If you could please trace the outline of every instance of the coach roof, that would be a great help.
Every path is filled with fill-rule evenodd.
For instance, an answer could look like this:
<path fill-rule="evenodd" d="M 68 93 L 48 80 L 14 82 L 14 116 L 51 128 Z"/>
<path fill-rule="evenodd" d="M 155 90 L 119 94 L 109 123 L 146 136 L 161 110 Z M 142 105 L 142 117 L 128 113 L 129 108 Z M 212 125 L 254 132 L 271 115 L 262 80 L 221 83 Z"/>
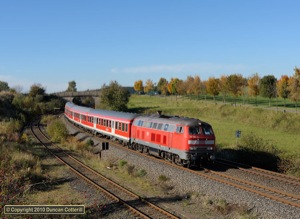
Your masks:
<path fill-rule="evenodd" d="M 74 105 L 76 104 L 69 102 L 67 104 L 66 102 L 66 107 L 73 111 L 77 113 L 85 113 L 92 116 L 99 116 L 99 117 L 103 116 L 108 118 L 112 118 L 116 119 L 116 118 L 128 120 L 131 120 L 138 116 L 138 114 L 132 113 L 120 112 L 107 110 L 95 109 L 90 108 L 81 106 Z"/>

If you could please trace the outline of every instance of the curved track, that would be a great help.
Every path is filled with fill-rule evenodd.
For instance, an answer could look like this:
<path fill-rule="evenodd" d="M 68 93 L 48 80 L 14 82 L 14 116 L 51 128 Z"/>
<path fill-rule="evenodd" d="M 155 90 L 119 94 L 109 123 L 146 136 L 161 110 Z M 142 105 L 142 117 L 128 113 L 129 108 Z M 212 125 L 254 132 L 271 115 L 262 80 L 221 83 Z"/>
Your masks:
<path fill-rule="evenodd" d="M 92 169 L 57 146 L 50 141 L 37 124 L 36 126 L 31 126 L 31 130 L 33 134 L 40 142 L 43 145 L 58 159 L 65 164 L 74 172 L 79 176 L 85 180 L 93 185 L 102 192 L 109 198 L 113 200 L 122 204 L 130 210 L 134 216 L 141 218 L 178 218 L 178 217 L 159 207 L 151 203 L 128 190 L 109 179 L 104 176 L 98 172 Z"/>
<path fill-rule="evenodd" d="M 114 142 L 110 142 L 110 144 L 120 148 L 124 150 L 129 150 L 133 153 L 139 154 L 140 156 L 144 156 L 150 159 L 156 160 L 156 162 L 162 162 L 168 165 L 200 176 L 205 178 L 219 182 L 219 183 L 228 185 L 242 190 L 247 191 L 252 193 L 272 200 L 278 202 L 298 208 L 300 208 L 300 196 L 293 194 L 281 191 L 282 190 L 272 188 L 261 184 L 242 179 L 232 176 L 229 174 L 223 173 L 209 169 L 205 169 L 205 171 L 198 171 L 185 168 L 172 163 L 168 161 L 156 158 L 127 148 L 119 144 Z M 277 178 L 281 179 L 282 183 L 287 180 L 280 174 L 275 174 Z M 269 180 L 274 180 L 274 176 L 271 174 L 269 174 Z M 261 169 L 260 168 L 261 172 L 266 172 Z M 266 174 L 264 177 L 268 177 Z M 294 182 L 298 183 L 297 180 Z M 78 129 L 82 131 L 79 127 Z"/>

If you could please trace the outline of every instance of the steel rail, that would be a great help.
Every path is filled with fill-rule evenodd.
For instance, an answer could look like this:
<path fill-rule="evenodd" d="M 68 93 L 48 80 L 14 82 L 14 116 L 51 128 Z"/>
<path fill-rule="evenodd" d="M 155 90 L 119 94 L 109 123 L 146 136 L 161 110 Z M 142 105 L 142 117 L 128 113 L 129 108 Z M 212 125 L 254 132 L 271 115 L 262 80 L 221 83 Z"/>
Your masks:
<path fill-rule="evenodd" d="M 227 175 L 223 174 L 222 178 L 223 177 L 227 179 L 228 180 L 221 179 L 218 177 L 212 176 L 202 172 L 197 171 L 182 167 L 168 161 L 162 159 L 158 159 L 152 156 L 149 156 L 140 152 L 133 150 L 127 148 L 122 146 L 121 145 L 111 141 L 111 144 L 115 146 L 124 150 L 129 151 L 148 158 L 149 159 L 154 160 L 157 162 L 161 162 L 178 169 L 192 173 L 214 181 L 216 181 L 220 183 L 229 185 L 233 187 L 241 189 L 264 197 L 281 203 L 300 208 L 300 203 L 288 200 L 269 193 L 263 192 L 256 189 L 250 188 L 248 186 L 256 187 L 261 189 L 267 191 L 281 195 L 286 196 L 289 198 L 294 198 L 298 200 L 299 200 L 299 196 L 295 196 L 295 195 L 279 191 L 259 184 L 241 180 L 235 177 L 230 177 Z M 241 185 L 235 182 L 235 181 L 239 182 L 243 181 L 245 185 Z M 218 172 L 214 172 L 211 174 L 220 175 Z M 73 127 L 75 127 L 79 130 L 83 131 L 82 130 L 76 126 Z M 72 124 L 68 119 L 67 121 L 71 124 Z M 95 137 L 95 136 L 89 133 L 90 135 Z M 210 169 L 209 172 L 213 172 Z M 87 133 L 86 131 L 83 132 Z"/>
<path fill-rule="evenodd" d="M 55 146 L 55 147 L 59 149 L 63 154 L 67 156 L 78 164 L 82 167 L 88 170 L 98 176 L 107 181 L 114 186 L 121 190 L 125 192 L 129 195 L 139 200 L 145 204 L 146 204 L 157 211 L 166 216 L 169 218 L 178 219 L 178 217 L 163 209 L 146 200 L 141 198 L 141 197 L 126 189 L 118 184 L 107 178 L 98 172 L 88 166 L 76 158 L 71 155 L 67 153 L 58 146 L 53 143 L 51 144 Z M 147 217 L 140 215 L 144 218 L 152 218 L 137 209 L 126 203 L 126 202 L 104 188 L 102 189 L 106 190 L 103 192 L 108 192 L 110 196 L 114 196 L 118 198 L 118 201 L 125 205 L 133 211 L 135 208 L 138 212 L 136 213 L 146 215 Z M 83 177 L 89 182 L 96 186 L 97 188 L 101 189 L 102 187 L 100 186 L 95 182 L 84 175 L 79 171 L 72 167 L 70 168 L 77 174 L 82 177 Z M 41 130 L 39 126 L 38 127 L 40 132 L 46 140 L 50 142 L 50 141 L 49 137 L 44 134 Z M 71 165 L 59 157 L 57 158 L 69 166 Z"/>
<path fill-rule="evenodd" d="M 259 168 L 255 167 L 248 166 L 230 161 L 222 159 L 217 159 L 216 162 L 227 166 L 236 168 L 241 170 L 245 172 L 247 172 L 258 175 L 265 176 L 269 178 L 277 180 L 291 184 L 300 186 L 300 178 L 290 176 L 272 171 Z"/>

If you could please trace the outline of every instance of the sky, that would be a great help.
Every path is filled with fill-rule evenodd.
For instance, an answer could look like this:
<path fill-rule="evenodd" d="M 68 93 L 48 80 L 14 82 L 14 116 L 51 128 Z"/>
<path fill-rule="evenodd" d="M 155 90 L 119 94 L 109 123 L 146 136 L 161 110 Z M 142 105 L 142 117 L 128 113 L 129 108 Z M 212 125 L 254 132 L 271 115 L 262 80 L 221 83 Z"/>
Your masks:
<path fill-rule="evenodd" d="M 135 81 L 151 79 L 156 84 L 161 77 L 168 79 L 177 78 L 184 80 L 189 76 L 199 75 L 202 81 L 212 77 L 218 78 L 222 75 L 228 75 L 237 73 L 247 77 L 257 73 L 262 77 L 266 75 L 273 75 L 278 79 L 283 75 L 293 76 L 295 66 L 300 67 L 300 18 L 299 13 L 300 1 L 294 0 L 107 0 L 0 0 L 0 81 L 6 81 L 10 87 L 27 92 L 33 84 L 40 84 L 50 93 L 66 90 L 70 81 L 76 81 L 77 90 L 98 89 L 116 80 L 121 86 L 133 86 Z"/>

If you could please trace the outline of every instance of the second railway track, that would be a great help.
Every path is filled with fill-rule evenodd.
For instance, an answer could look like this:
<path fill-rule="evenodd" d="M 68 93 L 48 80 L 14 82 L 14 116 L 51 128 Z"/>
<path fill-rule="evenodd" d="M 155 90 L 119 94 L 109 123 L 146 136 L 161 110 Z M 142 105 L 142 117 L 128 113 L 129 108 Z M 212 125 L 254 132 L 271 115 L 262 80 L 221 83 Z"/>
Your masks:
<path fill-rule="evenodd" d="M 65 164 L 70 167 L 70 169 L 82 178 L 93 185 L 104 193 L 109 197 L 115 201 L 120 203 L 127 207 L 132 213 L 135 217 L 142 218 L 180 218 L 175 215 L 144 199 L 114 182 L 98 172 L 92 169 L 83 163 L 66 152 L 56 145 L 52 143 L 39 127 L 39 124 L 36 125 L 31 127 L 32 132 L 35 137 L 58 159 Z"/>
<path fill-rule="evenodd" d="M 241 179 L 230 175 L 230 174 L 223 173 L 209 169 L 205 171 L 197 171 L 178 166 L 165 160 L 157 159 L 151 156 L 135 151 L 133 151 L 114 142 L 111 142 L 111 144 L 124 150 L 129 150 L 133 153 L 139 154 L 141 156 L 145 156 L 151 159 L 156 160 L 156 162 L 162 162 L 168 165 L 200 176 L 208 179 L 240 189 L 263 197 L 271 200 L 291 206 L 298 208 L 300 208 L 300 197 L 298 194 L 294 194 L 282 191 L 279 189 L 275 189 L 268 186 L 246 180 Z M 272 180 L 275 176 L 283 182 L 288 179 L 283 179 L 280 174 L 275 174 L 267 179 Z M 294 183 L 299 181 L 297 179 L 293 179 Z M 265 172 L 263 169 L 261 172 Z M 267 177 L 267 175 L 264 176 Z"/>

